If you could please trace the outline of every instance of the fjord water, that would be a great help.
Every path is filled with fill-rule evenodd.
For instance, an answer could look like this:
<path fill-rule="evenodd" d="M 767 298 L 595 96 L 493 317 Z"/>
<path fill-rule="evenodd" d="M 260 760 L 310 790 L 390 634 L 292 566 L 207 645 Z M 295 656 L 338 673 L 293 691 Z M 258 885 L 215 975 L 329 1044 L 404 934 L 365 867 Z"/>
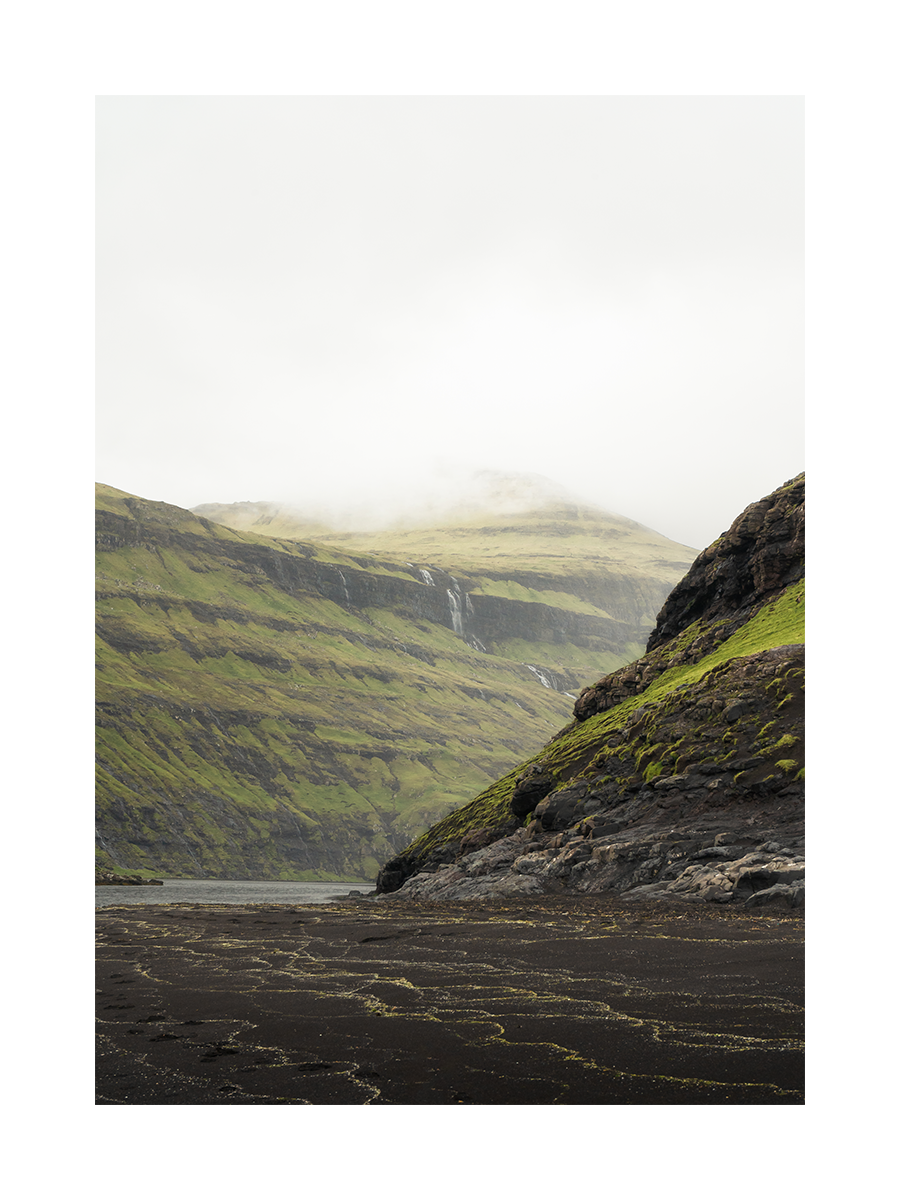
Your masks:
<path fill-rule="evenodd" d="M 116 885 L 95 887 L 95 907 L 128 904 L 200 904 L 233 905 L 266 904 L 305 905 L 329 902 L 355 892 L 366 893 L 374 889 L 374 884 L 341 881 L 331 882 L 292 882 L 166 879 L 162 887 Z"/>

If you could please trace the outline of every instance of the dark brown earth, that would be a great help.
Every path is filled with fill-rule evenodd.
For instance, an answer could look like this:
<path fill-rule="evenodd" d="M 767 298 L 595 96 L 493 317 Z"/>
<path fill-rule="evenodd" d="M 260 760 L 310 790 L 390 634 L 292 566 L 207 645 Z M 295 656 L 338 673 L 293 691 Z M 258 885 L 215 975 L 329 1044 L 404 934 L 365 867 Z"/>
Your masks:
<path fill-rule="evenodd" d="M 596 897 L 548 897 L 439 906 L 367 901 L 305 907 L 169 905 L 107 907 L 97 911 L 97 1104 L 615 1104 L 803 1104 L 803 923 L 801 917 L 753 915 L 700 906 L 632 902 Z"/>

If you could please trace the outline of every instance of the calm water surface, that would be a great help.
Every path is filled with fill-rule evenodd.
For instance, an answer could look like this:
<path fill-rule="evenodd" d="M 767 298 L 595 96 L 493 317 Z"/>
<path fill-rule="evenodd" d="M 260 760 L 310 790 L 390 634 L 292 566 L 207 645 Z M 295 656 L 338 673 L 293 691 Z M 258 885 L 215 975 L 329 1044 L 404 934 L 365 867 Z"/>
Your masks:
<path fill-rule="evenodd" d="M 374 890 L 374 884 L 346 882 L 291 882 L 167 879 L 162 886 L 95 886 L 95 907 L 128 904 L 165 904 L 170 903 L 236 905 L 265 904 L 304 905 L 329 902 L 355 892 L 367 893 Z"/>

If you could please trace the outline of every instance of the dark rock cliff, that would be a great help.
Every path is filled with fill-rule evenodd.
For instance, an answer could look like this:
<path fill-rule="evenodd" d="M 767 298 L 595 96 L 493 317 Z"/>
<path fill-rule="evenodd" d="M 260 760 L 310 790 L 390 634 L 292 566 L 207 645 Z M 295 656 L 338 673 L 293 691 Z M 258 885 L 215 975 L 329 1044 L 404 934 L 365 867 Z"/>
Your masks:
<path fill-rule="evenodd" d="M 684 578 L 672 590 L 658 615 L 657 624 L 647 641 L 647 652 L 642 659 L 610 673 L 594 685 L 582 691 L 573 710 L 577 722 L 611 709 L 626 699 L 642 693 L 670 667 L 698 662 L 729 638 L 769 600 L 805 576 L 805 475 L 799 475 L 765 498 L 749 506 L 720 538 L 700 554 Z M 693 637 L 676 642 L 692 625 L 696 625 Z"/>
<path fill-rule="evenodd" d="M 746 620 L 753 609 L 786 587 L 804 577 L 805 495 L 805 475 L 800 474 L 766 497 L 747 507 L 720 538 L 700 554 L 684 578 L 670 593 L 658 615 L 656 627 L 646 643 L 648 652 L 681 633 L 699 617 L 709 624 L 723 617 L 734 623 Z"/>

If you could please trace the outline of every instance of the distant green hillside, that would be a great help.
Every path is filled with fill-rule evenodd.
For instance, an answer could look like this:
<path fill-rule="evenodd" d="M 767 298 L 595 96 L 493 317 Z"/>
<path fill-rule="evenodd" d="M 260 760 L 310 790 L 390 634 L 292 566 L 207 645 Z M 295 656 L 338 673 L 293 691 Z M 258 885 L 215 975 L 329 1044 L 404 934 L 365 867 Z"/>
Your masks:
<path fill-rule="evenodd" d="M 235 530 L 294 540 L 312 539 L 318 547 L 333 547 L 362 565 L 387 559 L 413 569 L 416 577 L 430 578 L 436 585 L 464 592 L 476 606 L 465 617 L 463 633 L 491 640 L 490 652 L 518 661 L 536 653 L 535 646 L 541 643 L 542 665 L 551 669 L 572 666 L 581 677 L 586 657 L 570 649 L 556 631 L 545 638 L 533 627 L 523 648 L 517 635 L 523 622 L 534 627 L 539 608 L 519 612 L 508 630 L 494 618 L 512 612 L 508 605 L 494 605 L 494 598 L 553 609 L 558 622 L 560 613 L 583 614 L 609 623 L 603 631 L 609 645 L 580 643 L 580 649 L 589 651 L 586 674 L 611 669 L 626 657 L 641 653 L 664 597 L 688 569 L 698 553 L 628 519 L 550 495 L 536 510 L 510 512 L 466 511 L 451 513 L 425 528 L 403 526 L 372 532 L 336 531 L 308 521 L 288 507 L 267 503 L 203 504 L 192 511 Z M 585 624 L 584 631 L 596 632 L 596 627 Z"/>
<path fill-rule="evenodd" d="M 639 654 L 655 613 L 693 553 L 651 534 L 643 563 L 630 572 L 620 550 L 624 538 L 548 531 L 539 517 L 518 518 L 489 536 L 493 565 L 488 573 L 484 522 L 424 554 L 426 531 L 399 541 L 392 555 L 383 540 L 309 542 L 224 527 L 184 510 L 97 485 L 97 843 L 100 863 L 170 875 L 372 880 L 380 863 L 543 743 L 570 715 L 573 695 L 587 681 Z M 632 527 L 635 545 L 650 532 Z"/>

